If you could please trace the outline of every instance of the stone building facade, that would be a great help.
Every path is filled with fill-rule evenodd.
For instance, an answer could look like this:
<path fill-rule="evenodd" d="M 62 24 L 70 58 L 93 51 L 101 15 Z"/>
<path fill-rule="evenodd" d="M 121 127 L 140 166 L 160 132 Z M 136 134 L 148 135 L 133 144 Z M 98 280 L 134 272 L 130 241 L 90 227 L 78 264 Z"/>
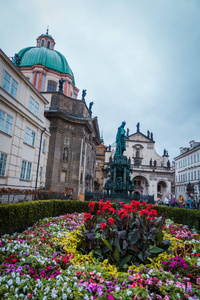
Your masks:
<path fill-rule="evenodd" d="M 45 185 L 46 169 L 50 134 L 49 129 L 50 123 L 44 115 L 44 109 L 48 102 L 29 81 L 25 77 L 22 73 L 0 49 L 0 142 L 0 187 L 5 187 L 21 189 L 28 189 L 43 188 Z"/>
<path fill-rule="evenodd" d="M 131 180 L 133 181 L 135 190 L 134 193 L 144 195 L 154 195 L 154 201 L 158 198 L 163 198 L 165 194 L 171 195 L 171 190 L 172 174 L 170 166 L 169 157 L 166 149 L 161 157 L 155 150 L 155 142 L 153 139 L 153 134 L 148 131 L 146 135 L 140 132 L 139 124 L 137 124 L 137 130 L 135 133 L 128 135 L 128 139 L 126 139 L 126 149 L 123 154 L 129 159 L 130 157 L 131 163 L 131 170 L 132 168 Z M 116 145 L 114 144 L 108 148 L 105 154 L 105 168 L 109 169 L 109 165 L 110 155 L 112 158 L 114 157 Z"/>
<path fill-rule="evenodd" d="M 45 115 L 51 123 L 50 128 L 51 135 L 47 168 L 46 185 L 46 189 L 51 189 L 57 191 L 64 191 L 67 189 L 73 189 L 73 197 L 83 199 L 85 190 L 92 191 L 94 187 L 95 167 L 95 157 L 96 147 L 100 142 L 98 123 L 97 118 L 93 118 L 91 110 L 93 102 L 90 103 L 89 110 L 84 100 L 78 100 L 78 95 L 79 89 L 76 87 L 74 75 L 64 55 L 54 49 L 55 41 L 47 30 L 46 34 L 42 34 L 37 39 L 36 47 L 27 47 L 19 51 L 15 56 L 13 61 L 28 79 L 48 101 L 45 111 Z"/>
<path fill-rule="evenodd" d="M 97 192 L 103 192 L 104 183 L 104 179 L 106 175 L 105 171 L 104 170 L 105 156 L 105 152 L 107 148 L 108 147 L 103 144 L 105 143 L 101 143 L 101 144 L 97 146 L 96 150 L 96 154 L 95 171 L 95 180 L 94 191 Z"/>
<path fill-rule="evenodd" d="M 51 124 L 50 127 L 51 139 L 50 137 L 49 154 L 47 166 L 46 188 L 59 191 L 63 191 L 69 188 L 73 188 L 73 198 L 80 199 L 84 199 L 85 190 L 90 191 L 94 191 L 95 165 L 96 146 L 100 143 L 100 137 L 97 117 L 92 117 L 85 102 L 85 101 L 70 98 L 59 92 L 49 93 L 51 94 L 45 93 L 47 98 L 51 97 L 50 107 L 45 110 L 45 115 L 49 120 Z"/>
<path fill-rule="evenodd" d="M 180 155 L 174 158 L 175 162 L 175 190 L 177 200 L 181 195 L 185 201 L 188 199 L 189 195 L 196 200 L 196 199 L 200 199 L 200 142 L 196 142 L 193 140 L 189 142 L 189 147 L 181 147 L 180 150 Z"/>

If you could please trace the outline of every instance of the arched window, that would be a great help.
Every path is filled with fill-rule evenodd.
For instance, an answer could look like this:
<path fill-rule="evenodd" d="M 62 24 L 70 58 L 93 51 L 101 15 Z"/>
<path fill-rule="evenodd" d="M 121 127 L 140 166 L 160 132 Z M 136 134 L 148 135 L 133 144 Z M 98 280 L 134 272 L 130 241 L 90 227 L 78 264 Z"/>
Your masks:
<path fill-rule="evenodd" d="M 48 83 L 47 88 L 47 92 L 53 92 L 57 90 L 57 83 L 53 81 L 49 80 Z"/>
<path fill-rule="evenodd" d="M 41 45 L 43 48 L 44 44 L 44 40 L 43 39 Z"/>
<path fill-rule="evenodd" d="M 140 156 L 140 150 L 138 148 L 136 151 L 136 158 L 139 158 Z"/>
<path fill-rule="evenodd" d="M 48 41 L 47 44 L 47 48 L 50 48 L 50 41 Z"/>
<path fill-rule="evenodd" d="M 68 148 L 66 147 L 64 147 L 63 152 L 63 161 L 68 161 Z"/>

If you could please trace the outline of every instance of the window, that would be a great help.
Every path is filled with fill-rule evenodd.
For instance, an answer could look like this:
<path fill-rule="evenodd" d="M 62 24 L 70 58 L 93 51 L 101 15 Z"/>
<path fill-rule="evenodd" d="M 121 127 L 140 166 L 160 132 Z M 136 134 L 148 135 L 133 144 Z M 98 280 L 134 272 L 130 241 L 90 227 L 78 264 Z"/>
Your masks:
<path fill-rule="evenodd" d="M 96 159 L 95 165 L 98 166 L 98 161 Z"/>
<path fill-rule="evenodd" d="M 40 173 L 39 174 L 40 178 L 40 182 L 42 182 L 42 177 L 43 167 L 41 165 L 40 169 Z"/>
<path fill-rule="evenodd" d="M 42 43 L 41 45 L 43 48 L 44 44 L 44 40 L 42 40 Z"/>
<path fill-rule="evenodd" d="M 188 173 L 188 181 L 190 181 L 190 173 Z"/>
<path fill-rule="evenodd" d="M 16 97 L 18 84 L 13 78 L 12 81 L 10 93 L 15 99 Z"/>
<path fill-rule="evenodd" d="M 21 180 L 30 180 L 31 171 L 32 163 L 30 162 L 28 162 L 24 160 L 22 160 L 21 170 L 20 177 Z"/>
<path fill-rule="evenodd" d="M 39 106 L 38 102 L 37 102 L 31 97 L 30 96 L 29 110 L 36 116 L 38 116 Z"/>
<path fill-rule="evenodd" d="M 193 157 L 191 155 L 191 165 L 193 162 Z"/>
<path fill-rule="evenodd" d="M 0 176 L 5 176 L 5 172 L 7 159 L 7 154 L 3 153 L 0 153 Z"/>
<path fill-rule="evenodd" d="M 46 140 L 44 138 L 43 141 L 42 152 L 45 153 L 45 148 Z"/>
<path fill-rule="evenodd" d="M 53 92 L 57 90 L 57 83 L 53 81 L 48 80 L 50 81 L 48 81 L 47 92 Z"/>
<path fill-rule="evenodd" d="M 190 158 L 188 156 L 188 166 L 190 163 Z"/>
<path fill-rule="evenodd" d="M 200 179 L 200 171 L 198 169 L 198 179 Z"/>
<path fill-rule="evenodd" d="M 7 90 L 5 91 L 9 92 L 9 90 L 11 79 L 11 77 L 5 70 L 4 75 L 3 82 L 3 86 L 2 86 L 4 90 Z"/>
<path fill-rule="evenodd" d="M 98 148 L 96 151 L 96 154 L 100 153 L 99 152 Z"/>
<path fill-rule="evenodd" d="M 5 71 L 4 73 L 3 84 L 2 86 L 4 90 L 5 90 L 9 93 L 15 98 L 16 98 L 17 92 L 18 83 Z"/>
<path fill-rule="evenodd" d="M 185 181 L 187 181 L 187 174 L 185 174 Z"/>
<path fill-rule="evenodd" d="M 50 48 L 50 41 L 48 41 L 47 44 L 47 48 Z"/>
<path fill-rule="evenodd" d="M 199 162 L 199 153 L 197 153 L 197 162 Z"/>
<path fill-rule="evenodd" d="M 191 182 L 193 179 L 193 172 L 191 172 Z"/>
<path fill-rule="evenodd" d="M 63 150 L 63 161 L 68 161 L 68 149 L 66 146 Z"/>
<path fill-rule="evenodd" d="M 66 182 L 67 174 L 67 172 L 65 171 L 61 171 L 61 174 L 60 181 L 64 183 Z"/>
<path fill-rule="evenodd" d="M 0 131 L 2 131 L 10 135 L 11 135 L 12 127 L 13 118 L 8 115 L 2 111 L 0 109 Z"/>
<path fill-rule="evenodd" d="M 196 154 L 194 154 L 194 163 L 196 163 Z"/>
<path fill-rule="evenodd" d="M 194 180 L 196 180 L 196 171 L 194 171 Z"/>
<path fill-rule="evenodd" d="M 28 144 L 29 144 L 29 145 L 34 147 L 35 139 L 35 132 L 28 128 L 26 128 L 25 140 L 23 141 Z"/>

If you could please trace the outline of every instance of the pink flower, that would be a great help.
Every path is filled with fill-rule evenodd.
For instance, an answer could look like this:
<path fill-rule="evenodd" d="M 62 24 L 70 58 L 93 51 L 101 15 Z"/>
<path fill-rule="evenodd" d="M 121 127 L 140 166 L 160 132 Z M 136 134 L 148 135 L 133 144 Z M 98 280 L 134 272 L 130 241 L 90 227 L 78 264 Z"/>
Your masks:
<path fill-rule="evenodd" d="M 115 299 L 112 295 L 108 295 L 108 300 L 115 300 Z"/>

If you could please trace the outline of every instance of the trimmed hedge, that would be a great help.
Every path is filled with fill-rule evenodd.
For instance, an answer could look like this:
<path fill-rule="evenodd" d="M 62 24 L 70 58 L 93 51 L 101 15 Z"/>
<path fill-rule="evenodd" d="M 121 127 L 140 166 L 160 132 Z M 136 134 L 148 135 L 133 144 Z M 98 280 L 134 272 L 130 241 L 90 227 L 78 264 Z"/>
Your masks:
<path fill-rule="evenodd" d="M 54 200 L 40 200 L 28 202 L 5 204 L 0 205 L 0 236 L 4 234 L 11 234 L 15 232 L 21 232 L 27 228 L 31 226 L 39 220 L 48 217 L 54 217 L 62 215 L 66 213 L 72 213 L 76 212 L 80 213 L 85 212 L 89 212 L 88 205 L 89 202 L 84 201 L 68 200 L 58 200 L 52 199 Z M 99 206 L 97 201 L 94 208 L 94 213 L 96 213 Z M 112 205 L 116 208 L 116 204 Z"/>
<path fill-rule="evenodd" d="M 54 217 L 68 213 L 72 213 L 76 212 L 80 213 L 85 212 L 89 212 L 88 205 L 88 201 L 66 200 L 42 200 L 27 202 L 7 204 L 0 204 L 0 236 L 4 234 L 11 234 L 15 232 L 21 232 L 27 228 L 31 226 L 39 220 L 48 217 Z M 154 205 L 154 209 L 156 209 L 158 213 L 158 217 L 165 213 L 167 214 L 167 218 L 171 219 L 176 223 L 187 225 L 191 228 L 195 228 L 196 230 L 200 231 L 200 211 L 196 210 L 170 207 L 164 206 Z M 99 206 L 98 202 L 95 202 L 94 213 L 96 213 Z M 117 205 L 113 202 L 113 206 L 116 210 Z"/>
<path fill-rule="evenodd" d="M 191 229 L 193 229 L 193 228 L 200 232 L 200 210 L 189 209 L 174 207 L 162 206 L 158 205 L 154 205 L 154 209 L 156 209 L 158 214 L 158 216 L 160 216 L 165 213 L 167 214 L 167 218 L 171 219 L 176 223 L 186 225 Z"/>

